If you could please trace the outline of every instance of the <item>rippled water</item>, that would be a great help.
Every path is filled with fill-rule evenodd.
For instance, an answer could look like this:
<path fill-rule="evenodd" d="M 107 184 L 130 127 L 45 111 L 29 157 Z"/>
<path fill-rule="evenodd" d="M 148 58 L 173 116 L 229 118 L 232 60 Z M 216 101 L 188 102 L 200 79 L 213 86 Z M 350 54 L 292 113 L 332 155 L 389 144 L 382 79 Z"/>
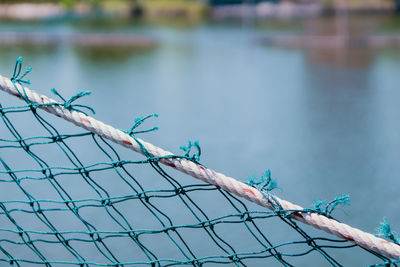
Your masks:
<path fill-rule="evenodd" d="M 206 23 L 184 27 L 119 24 L 95 26 L 66 23 L 22 24 L 6 23 L 0 24 L 0 31 L 81 32 L 90 31 L 135 33 L 155 38 L 159 44 L 153 48 L 137 50 L 88 49 L 69 45 L 39 47 L 35 46 L 0 46 L 0 74 L 10 76 L 16 57 L 23 56 L 27 65 L 33 66 L 32 89 L 50 95 L 50 88 L 55 87 L 65 95 L 70 96 L 83 89 L 94 92 L 82 101 L 94 107 L 97 112 L 95 117 L 118 128 L 128 129 L 136 116 L 158 113 L 160 117 L 154 122 L 161 130 L 142 138 L 171 151 L 178 152 L 178 148 L 189 140 L 199 140 L 203 151 L 202 162 L 209 167 L 243 181 L 252 174 L 260 175 L 269 168 L 282 189 L 278 194 L 283 198 L 306 207 L 311 207 L 313 199 L 331 199 L 344 192 L 351 196 L 351 205 L 335 213 L 345 223 L 373 233 L 385 215 L 394 229 L 399 231 L 400 215 L 398 211 L 399 193 L 400 159 L 400 89 L 400 50 L 392 48 L 378 50 L 365 48 L 339 49 L 313 49 L 273 47 L 254 42 L 257 37 L 267 34 L 284 34 L 296 32 L 331 32 L 336 26 L 333 20 L 267 22 L 262 24 L 242 23 Z M 350 22 L 355 33 L 396 34 L 397 18 L 378 17 L 373 19 L 356 18 Z M 346 254 L 343 258 L 352 263 L 362 261 Z"/>

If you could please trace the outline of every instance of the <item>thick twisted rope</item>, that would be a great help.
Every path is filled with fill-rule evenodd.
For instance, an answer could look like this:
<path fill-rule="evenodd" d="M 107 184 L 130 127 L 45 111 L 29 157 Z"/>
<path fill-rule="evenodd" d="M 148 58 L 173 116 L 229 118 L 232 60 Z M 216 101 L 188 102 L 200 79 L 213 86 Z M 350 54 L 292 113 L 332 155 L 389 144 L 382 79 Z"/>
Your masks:
<path fill-rule="evenodd" d="M 336 236 L 350 241 L 362 247 L 373 251 L 393 259 L 400 259 L 400 245 L 388 241 L 317 213 L 313 212 L 305 212 L 302 207 L 269 194 L 264 194 L 257 189 L 239 181 L 207 168 L 185 158 L 179 158 L 171 157 L 173 154 L 138 138 L 134 138 L 122 131 L 75 110 L 68 109 L 60 105 L 56 101 L 13 82 L 9 79 L 0 75 L 0 90 L 4 91 L 20 98 L 24 98 L 29 101 L 31 105 L 35 105 L 46 111 L 73 123 L 78 126 L 127 148 L 143 154 L 148 152 L 152 157 L 161 158 L 159 162 L 205 182 L 216 186 L 224 190 L 246 199 L 270 210 L 275 211 L 277 206 L 281 210 L 292 211 L 289 216 L 293 219 L 314 227 Z"/>

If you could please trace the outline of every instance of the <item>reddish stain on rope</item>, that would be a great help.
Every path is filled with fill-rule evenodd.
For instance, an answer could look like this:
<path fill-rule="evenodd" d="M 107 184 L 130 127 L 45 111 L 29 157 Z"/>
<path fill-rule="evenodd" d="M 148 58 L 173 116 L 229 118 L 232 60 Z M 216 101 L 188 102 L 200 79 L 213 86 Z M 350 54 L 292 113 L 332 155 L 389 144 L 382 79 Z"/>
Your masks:
<path fill-rule="evenodd" d="M 302 212 L 296 212 L 292 213 L 293 216 L 299 219 L 304 219 L 304 218 L 301 213 Z"/>
<path fill-rule="evenodd" d="M 21 95 L 18 93 L 16 93 L 12 92 L 11 94 L 19 98 L 21 98 Z"/>
<path fill-rule="evenodd" d="M 132 145 L 132 143 L 130 141 L 126 140 L 122 140 L 123 143 L 128 145 Z"/>
<path fill-rule="evenodd" d="M 352 237 L 339 234 L 341 237 L 349 241 L 354 242 L 354 239 Z"/>
<path fill-rule="evenodd" d="M 81 120 L 82 121 L 86 123 L 91 124 L 90 120 L 89 120 L 85 118 L 80 118 Z"/>
<path fill-rule="evenodd" d="M 164 164 L 170 167 L 175 168 L 177 167 L 172 163 L 168 161 L 165 161 Z"/>
<path fill-rule="evenodd" d="M 252 194 L 255 198 L 256 197 L 255 192 L 254 194 L 253 190 L 249 189 L 245 189 L 247 188 L 243 189 L 244 192 Z"/>

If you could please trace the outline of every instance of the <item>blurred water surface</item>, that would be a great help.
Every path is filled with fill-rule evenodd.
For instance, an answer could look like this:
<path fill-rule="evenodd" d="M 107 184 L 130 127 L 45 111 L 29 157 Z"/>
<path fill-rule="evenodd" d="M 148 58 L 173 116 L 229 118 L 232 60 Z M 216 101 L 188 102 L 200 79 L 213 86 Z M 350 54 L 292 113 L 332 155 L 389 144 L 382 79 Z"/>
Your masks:
<path fill-rule="evenodd" d="M 223 23 L 210 22 L 191 26 L 111 24 L 39 23 L 30 25 L 4 22 L 0 25 L 1 32 L 27 31 L 67 33 L 76 32 L 106 32 L 133 33 L 156 38 L 158 46 L 147 49 L 84 48 L 71 45 L 45 46 L 0 46 L 0 74 L 10 77 L 16 57 L 23 56 L 26 63 L 34 68 L 31 77 L 32 89 L 48 95 L 53 86 L 66 96 L 71 96 L 81 89 L 90 90 L 94 93 L 81 101 L 95 108 L 96 118 L 121 129 L 129 129 L 135 117 L 155 113 L 161 116 L 154 122 L 161 130 L 142 137 L 168 150 L 179 153 L 178 148 L 189 140 L 199 140 L 203 151 L 202 162 L 209 167 L 243 181 L 249 176 L 260 175 L 267 169 L 271 169 L 282 190 L 277 192 L 283 198 L 306 207 L 311 207 L 313 199 L 331 199 L 343 193 L 351 195 L 351 205 L 335 213 L 337 217 L 349 224 L 373 233 L 385 215 L 395 230 L 399 230 L 400 215 L 398 211 L 400 166 L 400 104 L 400 50 L 390 48 L 377 50 L 366 47 L 327 49 L 314 49 L 271 47 L 254 42 L 257 37 L 265 34 L 316 33 L 330 34 L 336 32 L 337 22 L 333 18 L 307 21 Z M 400 21 L 396 17 L 352 18 L 349 23 L 355 34 L 399 34 Z M 346 254 L 341 257 L 348 263 L 364 263 L 362 259 Z"/>

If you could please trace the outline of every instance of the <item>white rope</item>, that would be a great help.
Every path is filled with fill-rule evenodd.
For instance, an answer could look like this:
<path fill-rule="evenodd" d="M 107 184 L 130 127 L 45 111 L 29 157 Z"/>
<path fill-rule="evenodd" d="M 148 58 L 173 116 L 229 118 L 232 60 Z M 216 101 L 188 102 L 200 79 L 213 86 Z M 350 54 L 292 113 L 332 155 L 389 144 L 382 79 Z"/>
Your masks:
<path fill-rule="evenodd" d="M 58 102 L 43 95 L 40 95 L 26 87 L 15 85 L 7 78 L 0 75 L 0 90 L 4 91 L 15 96 L 20 97 L 20 91 L 22 95 L 26 94 L 27 99 L 34 104 L 38 104 L 44 110 L 73 123 L 78 126 L 118 144 L 135 151 L 144 154 L 138 143 L 139 141 L 149 153 L 155 157 L 160 157 L 171 156 L 173 154 L 140 139 L 136 142 L 134 138 L 120 130 L 114 128 L 80 112 L 66 109 L 59 105 L 48 105 Z M 180 158 L 162 158 L 160 162 L 207 183 L 212 184 L 222 189 L 272 210 L 278 203 L 283 210 L 303 211 L 302 207 L 281 199 L 275 196 L 267 196 L 269 200 L 259 191 L 255 188 L 225 175 L 206 168 L 186 159 Z M 294 212 L 291 216 L 291 218 L 314 227 L 341 238 L 346 239 L 356 244 L 393 259 L 400 259 L 400 245 L 396 244 L 362 231 L 358 229 L 316 213 L 308 212 Z"/>

